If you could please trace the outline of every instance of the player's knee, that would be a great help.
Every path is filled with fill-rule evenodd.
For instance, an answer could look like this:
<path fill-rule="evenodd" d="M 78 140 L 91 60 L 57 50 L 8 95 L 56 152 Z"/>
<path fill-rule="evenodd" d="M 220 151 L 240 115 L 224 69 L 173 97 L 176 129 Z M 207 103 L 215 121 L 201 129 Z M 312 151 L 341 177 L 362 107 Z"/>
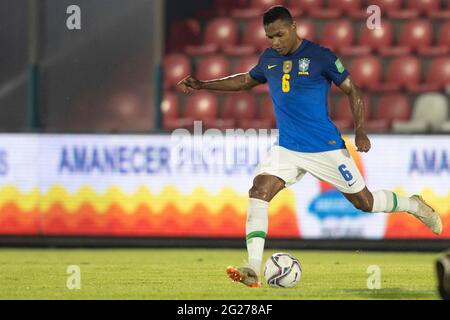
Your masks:
<path fill-rule="evenodd" d="M 249 197 L 252 198 L 259 199 L 268 202 L 272 199 L 272 196 L 269 188 L 264 186 L 254 185 L 253 185 L 251 189 L 249 191 Z"/>

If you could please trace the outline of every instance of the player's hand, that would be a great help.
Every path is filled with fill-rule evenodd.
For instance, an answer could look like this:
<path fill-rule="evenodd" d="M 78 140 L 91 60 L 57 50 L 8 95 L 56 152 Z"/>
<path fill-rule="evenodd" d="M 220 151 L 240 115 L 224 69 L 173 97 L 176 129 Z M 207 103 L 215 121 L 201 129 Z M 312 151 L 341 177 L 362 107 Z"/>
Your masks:
<path fill-rule="evenodd" d="M 191 76 L 188 76 L 179 82 L 177 85 L 180 86 L 181 90 L 185 93 L 190 93 L 194 90 L 198 90 L 202 89 L 201 83 L 202 82 Z"/>
<path fill-rule="evenodd" d="M 369 139 L 365 131 L 361 130 L 357 130 L 356 133 L 355 138 L 355 142 L 357 149 L 358 152 L 367 152 L 370 150 L 371 146 L 370 140 Z"/>

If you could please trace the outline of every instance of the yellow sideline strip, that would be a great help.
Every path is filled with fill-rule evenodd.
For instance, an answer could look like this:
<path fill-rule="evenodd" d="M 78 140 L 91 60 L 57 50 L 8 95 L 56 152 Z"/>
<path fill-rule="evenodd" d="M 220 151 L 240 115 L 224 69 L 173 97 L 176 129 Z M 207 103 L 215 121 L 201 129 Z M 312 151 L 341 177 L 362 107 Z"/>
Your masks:
<path fill-rule="evenodd" d="M 118 186 L 112 186 L 103 193 L 97 193 L 92 187 L 84 186 L 74 193 L 70 193 L 63 187 L 59 185 L 54 185 L 47 192 L 42 193 L 35 189 L 27 193 L 22 192 L 14 186 L 5 186 L 0 188 L 0 207 L 8 203 L 14 203 L 23 211 L 39 210 L 47 211 L 55 204 L 61 204 L 69 213 L 78 210 L 82 204 L 89 204 L 98 212 L 105 212 L 112 204 L 120 207 L 127 213 L 132 214 L 139 205 L 146 206 L 156 213 L 161 213 L 166 206 L 170 205 L 175 206 L 181 213 L 190 213 L 195 206 L 202 205 L 212 214 L 217 214 L 226 206 L 245 215 L 248 202 L 247 194 L 240 194 L 229 187 L 225 187 L 217 194 L 212 194 L 202 187 L 198 187 L 188 194 L 181 194 L 176 187 L 170 186 L 165 187 L 160 193 L 154 193 L 145 187 L 141 187 L 131 194 L 124 193 Z M 284 206 L 294 208 L 295 201 L 294 194 L 291 190 L 285 189 L 270 203 L 270 213 L 277 212 Z"/>

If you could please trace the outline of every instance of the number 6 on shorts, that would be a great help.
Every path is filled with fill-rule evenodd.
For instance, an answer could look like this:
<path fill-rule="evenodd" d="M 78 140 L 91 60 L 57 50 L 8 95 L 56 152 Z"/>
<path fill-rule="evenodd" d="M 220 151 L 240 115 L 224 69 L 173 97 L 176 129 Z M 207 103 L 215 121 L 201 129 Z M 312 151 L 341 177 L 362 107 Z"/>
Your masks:
<path fill-rule="evenodd" d="M 346 165 L 343 164 L 338 167 L 338 168 L 343 177 L 344 177 L 345 181 L 350 181 L 354 178 L 353 177 L 350 171 L 346 170 L 347 169 Z"/>

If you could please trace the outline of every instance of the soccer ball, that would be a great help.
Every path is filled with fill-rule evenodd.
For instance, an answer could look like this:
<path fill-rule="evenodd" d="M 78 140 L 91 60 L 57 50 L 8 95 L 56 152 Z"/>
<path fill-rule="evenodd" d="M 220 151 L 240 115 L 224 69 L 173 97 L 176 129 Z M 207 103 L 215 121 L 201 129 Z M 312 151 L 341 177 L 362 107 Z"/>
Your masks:
<path fill-rule="evenodd" d="M 295 286 L 299 281 L 301 277 L 302 272 L 300 263 L 298 259 L 287 253 L 275 253 L 266 261 L 264 271 L 264 276 L 268 285 L 271 287 L 282 288 L 290 288 Z"/>

